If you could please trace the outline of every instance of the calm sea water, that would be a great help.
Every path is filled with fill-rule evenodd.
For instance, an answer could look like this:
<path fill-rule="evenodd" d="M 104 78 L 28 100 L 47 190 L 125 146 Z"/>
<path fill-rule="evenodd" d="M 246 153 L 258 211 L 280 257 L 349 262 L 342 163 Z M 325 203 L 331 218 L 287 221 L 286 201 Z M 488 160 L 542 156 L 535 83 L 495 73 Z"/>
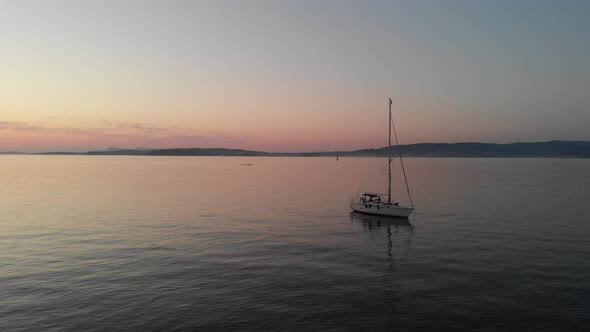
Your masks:
<path fill-rule="evenodd" d="M 491 330 L 590 330 L 590 160 L 568 159 L 405 159 L 405 164 L 417 211 L 407 224 L 348 214 L 348 198 L 361 190 L 386 191 L 386 163 L 384 158 L 298 158 L 70 156 L 0 156 L 0 331 L 161 330 Z M 407 201 L 399 172 L 394 171 L 396 192 L 401 202 Z"/>

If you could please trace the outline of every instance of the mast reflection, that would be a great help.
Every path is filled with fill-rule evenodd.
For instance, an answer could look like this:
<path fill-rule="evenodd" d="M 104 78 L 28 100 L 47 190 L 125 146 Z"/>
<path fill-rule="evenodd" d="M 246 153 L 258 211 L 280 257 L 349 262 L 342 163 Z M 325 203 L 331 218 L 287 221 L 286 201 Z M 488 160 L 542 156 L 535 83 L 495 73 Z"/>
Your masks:
<path fill-rule="evenodd" d="M 355 212 L 351 212 L 350 215 L 351 222 L 357 222 L 362 223 L 364 229 L 370 232 L 380 233 L 385 229 L 387 236 L 386 248 L 387 256 L 382 278 L 383 296 L 383 308 L 387 311 L 386 322 L 387 330 L 394 330 L 396 325 L 396 321 L 397 313 L 402 310 L 398 307 L 398 294 L 400 285 L 399 272 L 400 264 L 408 258 L 411 246 L 411 240 L 413 236 L 413 226 L 408 219 L 387 217 L 372 215 L 368 215 Z"/>
<path fill-rule="evenodd" d="M 397 237 L 401 229 L 405 230 L 400 233 L 407 233 L 405 244 L 399 241 L 397 241 L 396 247 L 403 250 L 398 250 L 398 255 L 403 252 L 402 260 L 406 258 L 410 248 L 411 240 L 413 233 L 413 226 L 408 219 L 378 216 L 374 215 L 369 215 L 355 212 L 351 212 L 350 215 L 351 222 L 357 222 L 362 223 L 363 227 L 370 232 L 385 229 L 387 233 L 387 260 L 390 264 L 390 270 L 393 270 L 393 265 L 394 257 L 393 252 L 394 242 L 391 236 Z"/>

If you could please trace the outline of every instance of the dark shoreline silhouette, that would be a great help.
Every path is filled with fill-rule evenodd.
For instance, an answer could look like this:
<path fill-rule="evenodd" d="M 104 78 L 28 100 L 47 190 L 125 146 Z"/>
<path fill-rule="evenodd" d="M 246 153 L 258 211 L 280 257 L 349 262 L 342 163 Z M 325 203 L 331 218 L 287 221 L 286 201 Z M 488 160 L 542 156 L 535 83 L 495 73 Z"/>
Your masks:
<path fill-rule="evenodd" d="M 401 154 L 410 157 L 542 157 L 565 158 L 590 158 L 590 141 L 559 141 L 555 140 L 544 142 L 523 142 L 504 144 L 471 142 L 459 143 L 426 143 L 392 146 L 392 154 L 397 155 Z M 332 156 L 379 157 L 387 155 L 387 146 L 382 148 L 347 151 L 301 152 L 292 153 L 270 152 L 236 149 L 216 148 L 181 148 L 159 149 L 122 149 L 110 148 L 106 150 L 82 152 L 59 152 L 25 153 L 15 151 L 5 152 L 0 152 L 0 154 L 59 155 L 124 155 L 147 156 L 296 156 L 313 157 Z"/>

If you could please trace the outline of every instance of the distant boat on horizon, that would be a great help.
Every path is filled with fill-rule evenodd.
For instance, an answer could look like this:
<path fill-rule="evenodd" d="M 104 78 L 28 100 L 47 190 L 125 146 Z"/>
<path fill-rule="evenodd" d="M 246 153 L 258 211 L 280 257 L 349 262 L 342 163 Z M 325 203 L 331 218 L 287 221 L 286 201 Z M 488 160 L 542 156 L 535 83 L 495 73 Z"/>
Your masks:
<path fill-rule="evenodd" d="M 408 185 L 402 158 L 400 153 L 400 160 L 406 186 L 410 200 L 410 206 L 400 206 L 398 202 L 393 202 L 392 198 L 391 181 L 392 183 L 391 166 L 392 159 L 391 156 L 391 138 L 392 124 L 393 124 L 391 112 L 392 100 L 389 98 L 389 119 L 388 156 L 388 190 L 387 194 L 382 194 L 374 192 L 365 192 L 359 195 L 356 199 L 351 199 L 350 208 L 354 211 L 362 213 L 382 216 L 408 218 L 414 209 Z M 397 134 L 396 137 L 396 144 L 399 145 L 397 141 Z"/>

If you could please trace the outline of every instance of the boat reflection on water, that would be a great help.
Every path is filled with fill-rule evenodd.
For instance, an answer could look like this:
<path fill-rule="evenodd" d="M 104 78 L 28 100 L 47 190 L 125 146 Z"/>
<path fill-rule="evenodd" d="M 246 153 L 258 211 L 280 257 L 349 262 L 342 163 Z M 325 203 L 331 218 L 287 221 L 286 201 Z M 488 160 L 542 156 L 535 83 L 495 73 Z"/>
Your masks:
<path fill-rule="evenodd" d="M 409 220 L 404 218 L 397 218 L 363 214 L 364 213 L 351 212 L 350 215 L 351 222 L 358 222 L 362 223 L 363 227 L 370 232 L 377 231 L 381 232 L 381 229 L 385 229 L 387 233 L 387 252 L 388 260 L 391 264 L 389 269 L 393 271 L 394 251 L 398 251 L 398 259 L 406 260 L 411 246 L 411 239 L 413 236 L 413 227 Z M 393 238 L 397 238 L 395 242 Z"/>
<path fill-rule="evenodd" d="M 394 330 L 397 325 L 396 316 L 403 315 L 404 309 L 399 306 L 399 291 L 403 281 L 403 265 L 409 258 L 411 246 L 411 240 L 413 236 L 413 227 L 409 220 L 405 218 L 399 218 L 370 215 L 355 212 L 351 212 L 350 215 L 351 222 L 357 222 L 362 223 L 364 229 L 371 233 L 380 233 L 385 229 L 387 236 L 387 242 L 383 244 L 386 255 L 386 263 L 384 266 L 382 282 L 383 294 L 383 307 L 388 314 L 386 317 L 386 330 Z"/>

